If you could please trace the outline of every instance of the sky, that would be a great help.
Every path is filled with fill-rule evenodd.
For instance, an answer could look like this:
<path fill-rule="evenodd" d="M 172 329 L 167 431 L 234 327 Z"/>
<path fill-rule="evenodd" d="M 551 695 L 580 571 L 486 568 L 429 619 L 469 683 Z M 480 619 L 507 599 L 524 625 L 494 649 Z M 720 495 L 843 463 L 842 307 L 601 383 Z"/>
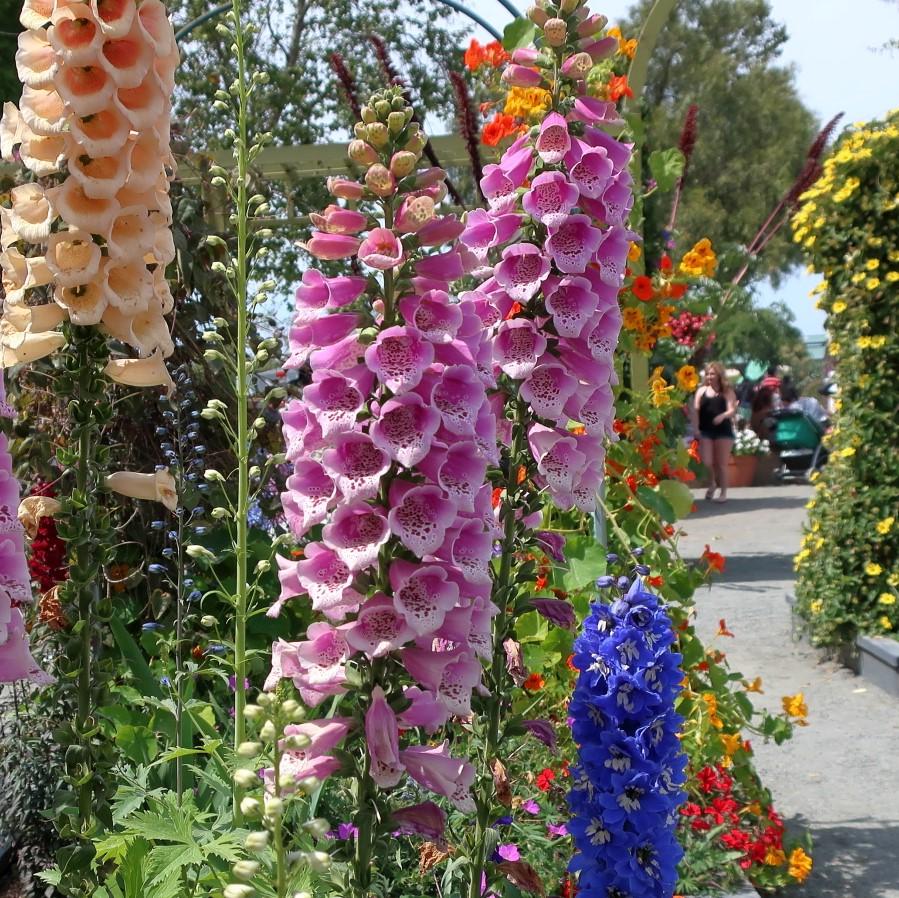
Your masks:
<path fill-rule="evenodd" d="M 789 37 L 782 54 L 783 63 L 795 65 L 798 89 L 801 97 L 823 123 L 838 112 L 845 112 L 844 122 L 861 121 L 880 116 L 899 104 L 899 52 L 879 49 L 880 45 L 891 38 L 899 38 L 899 2 L 895 0 L 769 0 L 774 19 L 787 27 Z M 793 310 L 797 325 L 807 336 L 823 334 L 824 315 L 814 308 L 809 293 L 818 279 L 802 270 L 784 281 L 776 291 L 766 283 L 759 288 L 760 300 L 765 304 L 780 298 Z M 501 30 L 511 17 L 499 0 L 463 0 L 466 6 Z M 590 5 L 614 22 L 631 6 L 630 0 L 595 0 Z M 531 0 L 513 0 L 512 5 L 524 12 Z M 486 32 L 476 29 L 480 37 L 487 38 Z"/>

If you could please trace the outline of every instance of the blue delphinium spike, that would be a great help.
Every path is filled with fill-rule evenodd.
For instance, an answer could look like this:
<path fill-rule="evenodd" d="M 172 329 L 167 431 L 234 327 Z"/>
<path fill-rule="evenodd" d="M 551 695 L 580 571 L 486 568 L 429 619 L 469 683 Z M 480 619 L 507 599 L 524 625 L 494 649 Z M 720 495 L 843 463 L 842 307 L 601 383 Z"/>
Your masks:
<path fill-rule="evenodd" d="M 682 803 L 686 761 L 676 735 L 683 720 L 673 711 L 681 680 L 680 657 L 670 649 L 675 638 L 671 622 L 657 596 L 646 590 L 638 577 L 609 603 L 595 602 L 574 647 L 574 663 L 580 672 L 569 708 L 573 737 L 578 746 L 578 764 L 572 768 L 572 787 L 568 797 L 572 818 L 568 826 L 577 850 L 569 868 L 578 873 L 578 895 L 582 898 L 670 898 L 676 884 L 676 867 L 683 853 L 675 837 L 676 809 Z"/>

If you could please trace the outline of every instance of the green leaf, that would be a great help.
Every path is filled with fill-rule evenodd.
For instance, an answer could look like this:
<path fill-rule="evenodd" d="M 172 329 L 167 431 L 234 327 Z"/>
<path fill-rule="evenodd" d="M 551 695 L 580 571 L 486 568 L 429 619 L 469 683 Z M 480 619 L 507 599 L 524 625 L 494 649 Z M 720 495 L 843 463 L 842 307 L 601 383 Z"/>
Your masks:
<path fill-rule="evenodd" d="M 145 695 L 162 698 L 163 694 L 160 685 L 149 666 L 139 646 L 128 632 L 122 620 L 114 615 L 109 619 L 109 625 L 116 643 L 125 659 L 132 674 Z"/>
<path fill-rule="evenodd" d="M 527 46 L 532 43 L 536 34 L 536 28 L 535 24 L 525 18 L 516 18 L 505 27 L 503 32 L 502 45 L 506 51 L 511 52 L 516 49 Z"/>
<path fill-rule="evenodd" d="M 669 522 L 673 522 L 677 520 L 675 513 L 667 499 L 655 489 L 642 485 L 638 487 L 636 494 L 638 499 L 648 508 L 655 513 L 663 520 Z"/>
<path fill-rule="evenodd" d="M 573 592 L 591 586 L 597 577 L 605 573 L 606 568 L 605 555 L 601 546 L 590 536 L 582 534 L 571 538 L 566 542 L 565 551 L 568 567 L 562 578 L 562 586 L 568 592 Z"/>
<path fill-rule="evenodd" d="M 657 184 L 660 191 L 665 192 L 672 190 L 684 171 L 685 165 L 685 157 L 679 149 L 673 147 L 663 150 L 655 150 L 649 155 L 648 163 L 650 171 Z"/>
<path fill-rule="evenodd" d="M 129 725 L 119 726 L 116 732 L 115 739 L 116 744 L 121 748 L 125 756 L 137 764 L 148 763 L 154 759 L 158 752 L 158 744 L 154 733 L 146 727 Z"/>
<path fill-rule="evenodd" d="M 692 494 L 687 486 L 682 481 L 669 479 L 660 481 L 658 485 L 659 492 L 668 502 L 676 515 L 676 519 L 681 519 L 689 515 L 694 503 Z"/>

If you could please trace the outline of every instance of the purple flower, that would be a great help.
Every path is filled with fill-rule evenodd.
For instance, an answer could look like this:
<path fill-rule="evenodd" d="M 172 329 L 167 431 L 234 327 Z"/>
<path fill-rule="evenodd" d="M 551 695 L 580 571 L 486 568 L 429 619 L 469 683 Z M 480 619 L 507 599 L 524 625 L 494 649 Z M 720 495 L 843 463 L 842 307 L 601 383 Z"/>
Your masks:
<path fill-rule="evenodd" d="M 540 805 L 533 799 L 529 799 L 523 802 L 521 806 L 524 811 L 532 815 L 538 815 L 540 812 Z"/>
<path fill-rule="evenodd" d="M 500 844 L 497 849 L 496 853 L 499 859 L 503 861 L 515 862 L 520 860 L 521 855 L 519 849 L 515 844 L 508 843 L 506 844 Z"/>
<path fill-rule="evenodd" d="M 554 836 L 563 837 L 568 835 L 568 831 L 565 824 L 557 824 L 547 823 L 547 831 L 549 835 Z"/>
<path fill-rule="evenodd" d="M 528 243 L 512 244 L 503 251 L 502 260 L 495 270 L 494 276 L 498 284 L 504 288 L 509 297 L 523 303 L 528 301 L 537 293 L 550 271 L 550 265 L 540 248 Z"/>
<path fill-rule="evenodd" d="M 592 224 L 592 220 L 587 215 L 570 215 L 559 224 L 550 230 L 550 235 L 546 242 L 546 251 L 552 255 L 553 260 L 560 271 L 567 273 L 583 273 L 603 241 L 603 233 Z"/>
<path fill-rule="evenodd" d="M 555 753 L 557 744 L 557 736 L 554 728 L 549 721 L 542 719 L 533 719 L 529 720 L 524 720 L 522 724 L 525 730 L 549 748 Z"/>

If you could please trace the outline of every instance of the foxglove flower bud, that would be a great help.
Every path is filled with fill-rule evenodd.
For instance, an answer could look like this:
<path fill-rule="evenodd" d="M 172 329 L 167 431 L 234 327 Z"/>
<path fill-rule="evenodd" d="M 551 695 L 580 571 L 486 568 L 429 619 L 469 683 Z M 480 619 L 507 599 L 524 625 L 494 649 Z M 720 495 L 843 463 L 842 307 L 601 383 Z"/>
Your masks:
<path fill-rule="evenodd" d="M 520 65 L 511 64 L 504 69 L 502 76 L 503 82 L 511 86 L 531 88 L 540 86 L 543 82 L 543 75 L 536 69 Z"/>
<path fill-rule="evenodd" d="M 584 79 L 593 67 L 593 59 L 589 53 L 585 52 L 581 52 L 568 57 L 563 63 L 561 68 L 562 74 L 568 77 L 579 79 Z"/>
<path fill-rule="evenodd" d="M 390 172 L 397 178 L 401 178 L 405 177 L 413 172 L 418 161 L 418 155 L 409 151 L 399 151 L 392 156 L 390 164 Z"/>
<path fill-rule="evenodd" d="M 396 180 L 392 173 L 382 163 L 376 163 L 370 167 L 365 176 L 365 183 L 369 190 L 378 196 L 385 197 L 392 195 L 396 189 Z"/>
<path fill-rule="evenodd" d="M 564 45 L 567 39 L 567 26 L 565 21 L 560 18 L 550 18 L 543 25 L 545 40 L 548 46 L 555 47 L 559 47 Z"/>
<path fill-rule="evenodd" d="M 364 194 L 364 189 L 362 185 L 355 181 L 340 177 L 332 177 L 327 178 L 327 190 L 334 196 L 338 198 L 351 199 L 356 200 L 361 199 Z"/>
<path fill-rule="evenodd" d="M 401 111 L 392 111 L 389 115 L 387 121 L 387 126 L 391 134 L 395 135 L 400 133 L 405 127 L 407 122 L 407 118 L 405 113 Z"/>
<path fill-rule="evenodd" d="M 527 17 L 539 27 L 543 27 L 549 18 L 548 13 L 540 7 L 535 5 L 528 9 L 527 13 Z"/>
<path fill-rule="evenodd" d="M 380 122 L 376 122 L 366 126 L 366 134 L 368 142 L 373 146 L 377 148 L 383 148 L 388 142 L 390 138 L 390 132 L 386 124 Z"/>
<path fill-rule="evenodd" d="M 379 156 L 376 150 L 370 144 L 363 140 L 359 139 L 352 140 L 348 147 L 348 156 L 350 160 L 361 166 L 371 165 L 379 161 Z"/>

